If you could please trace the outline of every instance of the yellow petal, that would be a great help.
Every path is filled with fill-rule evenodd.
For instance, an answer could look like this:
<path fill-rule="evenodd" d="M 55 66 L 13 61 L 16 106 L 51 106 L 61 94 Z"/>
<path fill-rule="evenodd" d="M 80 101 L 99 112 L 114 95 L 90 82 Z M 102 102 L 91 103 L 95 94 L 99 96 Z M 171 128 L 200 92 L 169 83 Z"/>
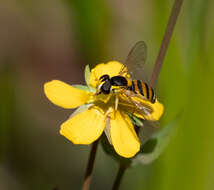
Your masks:
<path fill-rule="evenodd" d="M 91 93 L 86 91 L 81 90 L 73 87 L 61 81 L 57 80 L 53 80 L 44 84 L 44 90 L 45 94 L 49 100 L 53 103 L 61 107 L 66 108 L 72 109 L 84 104 L 89 100 Z"/>
<path fill-rule="evenodd" d="M 90 81 L 90 85 L 95 88 L 97 87 L 99 78 L 103 75 L 107 74 L 108 75 L 111 77 L 118 75 L 121 71 L 121 70 L 125 70 L 124 71 L 123 75 L 125 75 L 127 71 L 126 67 L 124 67 L 124 65 L 116 61 L 112 61 L 105 64 L 103 63 L 97 65 L 94 69 L 91 70 Z"/>
<path fill-rule="evenodd" d="M 103 131 L 105 126 L 105 120 L 104 113 L 97 107 L 94 106 L 78 114 L 64 122 L 61 126 L 60 134 L 64 136 L 75 144 L 90 144 L 99 138 Z"/>
<path fill-rule="evenodd" d="M 112 143 L 116 152 L 121 156 L 128 158 L 133 157 L 140 149 L 140 143 L 137 136 L 133 126 L 127 114 L 123 114 L 118 111 L 112 114 L 115 114 L 110 121 L 110 131 Z"/>
<path fill-rule="evenodd" d="M 153 120 L 159 120 L 162 115 L 164 111 L 164 107 L 163 104 L 161 104 L 157 99 L 156 102 L 152 105 L 154 112 L 152 112 L 152 115 L 151 113 Z"/>

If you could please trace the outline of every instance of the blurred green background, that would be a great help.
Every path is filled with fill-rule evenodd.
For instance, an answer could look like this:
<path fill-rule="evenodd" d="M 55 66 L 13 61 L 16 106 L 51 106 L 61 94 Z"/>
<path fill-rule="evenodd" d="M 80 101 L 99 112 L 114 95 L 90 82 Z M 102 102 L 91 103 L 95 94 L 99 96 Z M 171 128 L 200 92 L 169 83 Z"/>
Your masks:
<path fill-rule="evenodd" d="M 120 1 L 106 0 L 48 0 L 20 1 L 9 0 L 1 1 L 0 8 L 0 99 L 0 190 L 31 190 L 60 188 L 58 190 L 80 189 L 81 187 L 90 147 L 74 145 L 59 134 L 59 126 L 70 114 L 72 110 L 65 110 L 55 106 L 46 99 L 43 92 L 43 83 L 53 79 L 59 79 L 71 84 L 83 84 L 84 65 L 88 64 L 92 65 L 113 60 L 124 61 L 131 47 L 139 40 L 144 40 L 148 47 L 148 55 L 147 64 L 152 68 L 159 49 L 173 2 L 172 0 L 131 0 Z M 190 190 L 209 190 L 214 189 L 214 104 L 213 100 L 214 94 L 214 2 L 210 0 L 189 0 L 184 2 L 161 72 L 156 92 L 165 106 L 165 113 L 161 121 L 161 127 L 171 121 L 182 111 L 182 115 L 177 124 L 178 130 L 165 152 L 154 162 L 148 166 L 139 165 L 130 169 L 126 172 L 120 189 L 151 190 Z M 99 145 L 91 189 L 110 189 L 118 168 L 117 163 L 104 153 Z"/>

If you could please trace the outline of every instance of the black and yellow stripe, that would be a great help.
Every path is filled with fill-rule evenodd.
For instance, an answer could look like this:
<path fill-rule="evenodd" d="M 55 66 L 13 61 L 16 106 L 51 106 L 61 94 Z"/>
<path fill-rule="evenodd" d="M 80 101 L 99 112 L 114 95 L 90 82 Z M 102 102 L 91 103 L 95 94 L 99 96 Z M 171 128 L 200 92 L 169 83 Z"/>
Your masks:
<path fill-rule="evenodd" d="M 153 103 L 155 102 L 155 97 L 154 90 L 149 86 L 148 85 L 148 84 L 143 82 L 139 80 L 133 80 L 130 87 L 128 89 L 134 92 L 134 93 L 138 93 L 142 95 L 147 98 L 147 99 Z"/>

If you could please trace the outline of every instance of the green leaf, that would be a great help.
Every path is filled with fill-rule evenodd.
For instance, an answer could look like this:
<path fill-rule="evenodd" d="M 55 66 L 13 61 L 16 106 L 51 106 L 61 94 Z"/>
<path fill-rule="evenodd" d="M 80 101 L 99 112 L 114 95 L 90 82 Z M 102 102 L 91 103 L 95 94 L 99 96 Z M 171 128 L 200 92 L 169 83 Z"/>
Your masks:
<path fill-rule="evenodd" d="M 84 75 L 85 77 L 85 81 L 88 87 L 89 85 L 90 87 L 90 69 L 89 65 L 86 65 L 85 67 L 85 71 Z"/>
<path fill-rule="evenodd" d="M 177 119 L 175 119 L 165 127 L 156 133 L 151 136 L 151 138 L 142 145 L 142 151 L 139 153 L 138 153 L 136 157 L 132 159 L 132 166 L 133 166 L 139 163 L 144 164 L 149 164 L 159 157 L 164 150 L 166 148 L 174 134 L 175 134 L 176 128 L 175 124 L 176 124 Z"/>

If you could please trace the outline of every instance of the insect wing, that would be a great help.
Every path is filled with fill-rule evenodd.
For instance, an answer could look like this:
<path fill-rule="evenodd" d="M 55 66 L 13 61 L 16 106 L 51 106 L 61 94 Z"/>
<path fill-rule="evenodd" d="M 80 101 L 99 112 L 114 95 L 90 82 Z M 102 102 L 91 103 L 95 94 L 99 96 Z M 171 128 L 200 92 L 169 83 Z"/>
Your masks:
<path fill-rule="evenodd" d="M 128 68 L 128 72 L 132 75 L 137 79 L 143 80 L 141 79 L 145 78 L 143 76 L 143 68 L 146 61 L 147 55 L 147 47 L 145 42 L 144 41 L 140 41 L 136 43 L 129 53 L 125 62 L 125 66 Z"/>
<path fill-rule="evenodd" d="M 152 107 L 148 104 L 146 98 L 143 96 L 139 94 L 135 94 L 134 92 L 127 90 L 126 90 L 122 93 L 126 96 L 123 96 L 123 99 L 134 106 L 135 108 L 136 106 L 136 113 L 138 113 L 144 117 L 145 119 L 150 120 L 154 120 L 154 118 L 153 118 L 151 113 L 154 111 Z"/>

